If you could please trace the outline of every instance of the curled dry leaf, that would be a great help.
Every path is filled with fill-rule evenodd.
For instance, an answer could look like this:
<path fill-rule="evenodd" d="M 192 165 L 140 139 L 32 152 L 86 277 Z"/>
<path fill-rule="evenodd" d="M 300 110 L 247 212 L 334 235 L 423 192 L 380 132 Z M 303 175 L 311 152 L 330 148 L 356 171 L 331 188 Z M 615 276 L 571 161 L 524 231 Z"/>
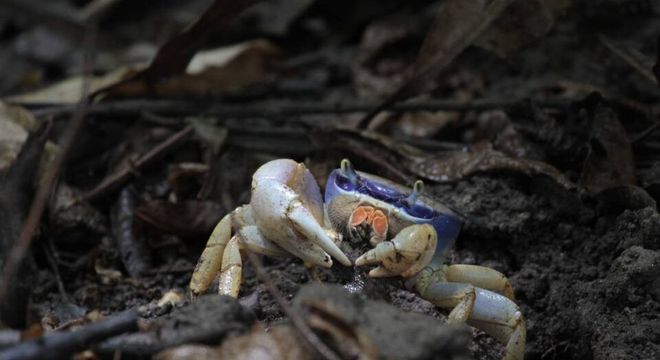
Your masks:
<path fill-rule="evenodd" d="M 593 110 L 591 130 L 590 149 L 584 164 L 580 182 L 590 193 L 595 194 L 607 189 L 623 185 L 632 185 L 636 184 L 635 169 L 635 164 L 631 144 L 621 123 L 615 111 L 599 102 L 595 106 Z"/>
<path fill-rule="evenodd" d="M 207 39 L 215 32 L 233 20 L 248 7 L 256 2 L 256 0 L 215 0 L 211 5 L 199 18 L 180 33 L 173 37 L 161 46 L 151 64 L 145 69 L 137 72 L 128 79 L 117 83 L 99 91 L 99 93 L 120 96 L 142 95 L 150 93 L 149 89 L 165 80 L 176 78 L 185 74 L 193 57 L 204 45 Z M 160 92 L 171 92 L 173 88 L 165 86 Z"/>
<path fill-rule="evenodd" d="M 493 52 L 501 57 L 507 57 L 519 49 L 529 44 L 547 33 L 553 27 L 553 14 L 546 4 L 547 0 L 526 0 L 522 1 L 518 0 L 511 5 L 507 10 L 506 14 L 494 21 L 490 28 L 486 31 L 477 39 L 475 44 L 481 47 Z"/>
<path fill-rule="evenodd" d="M 313 354 L 305 345 L 301 340 L 300 336 L 297 330 L 290 326 L 286 325 L 273 326 L 267 333 L 261 326 L 254 326 L 251 332 L 241 336 L 228 339 L 222 345 L 219 350 L 219 359 L 225 359 L 248 360 L 252 359 L 275 360 L 298 359 L 304 360 L 313 358 Z"/>
<path fill-rule="evenodd" d="M 410 54 L 406 57 L 406 50 L 419 45 L 422 35 L 419 28 L 419 20 L 412 16 L 397 16 L 374 21 L 364 30 L 355 61 L 352 67 L 354 87 L 358 95 L 365 98 L 383 98 L 391 94 L 404 83 L 405 79 L 412 75 L 412 60 L 416 54 Z"/>
<path fill-rule="evenodd" d="M 333 348 L 338 354 L 344 358 L 367 360 L 379 358 L 379 352 L 367 333 L 356 323 L 352 323 L 342 316 L 342 315 L 330 301 L 309 301 L 305 303 L 309 308 L 309 316 L 307 320 L 312 329 L 318 331 L 328 334 L 332 340 Z"/>
<path fill-rule="evenodd" d="M 13 163 L 26 140 L 29 132 L 35 130 L 37 126 L 36 119 L 26 110 L 18 106 L 11 106 L 0 102 L 0 170 L 5 169 Z"/>
<path fill-rule="evenodd" d="M 452 151 L 429 153 L 376 133 L 365 131 L 360 132 L 347 129 L 334 129 L 331 133 L 315 137 L 318 147 L 337 150 L 344 152 L 349 156 L 364 160 L 369 163 L 382 174 L 405 183 L 412 183 L 418 177 L 438 182 L 452 182 L 457 181 L 480 172 L 510 172 L 533 176 L 540 175 L 547 176 L 566 189 L 574 189 L 575 185 L 558 170 L 547 163 L 523 158 L 514 158 L 492 149 L 490 145 L 473 147 L 465 151 Z M 333 141 L 323 141 L 324 136 Z"/>
<path fill-rule="evenodd" d="M 423 42 L 415 64 L 413 74 L 408 80 L 361 121 L 360 128 L 366 128 L 371 118 L 377 113 L 396 102 L 416 96 L 430 90 L 436 85 L 435 80 L 448 65 L 469 46 L 476 43 L 494 51 L 502 56 L 507 55 L 546 33 L 552 27 L 552 15 L 550 9 L 546 7 L 546 2 L 539 0 L 522 1 L 508 0 L 448 0 L 443 3 L 430 28 Z M 547 1 L 553 3 L 557 1 Z"/>
<path fill-rule="evenodd" d="M 209 346 L 201 345 L 194 345 L 183 345 L 168 349 L 162 351 L 153 356 L 153 360 L 186 360 L 209 359 L 219 359 L 218 349 Z"/>
<path fill-rule="evenodd" d="M 173 97 L 178 96 L 192 96 L 217 95 L 240 90 L 247 86 L 268 81 L 273 78 L 279 63 L 281 52 L 277 47 L 267 40 L 259 39 L 239 44 L 200 52 L 191 60 L 183 74 L 176 74 L 155 83 L 147 82 L 144 78 L 121 83 L 112 89 L 111 95 L 122 97 L 135 97 L 148 95 Z"/>
<path fill-rule="evenodd" d="M 18 103 L 25 104 L 75 104 L 81 101 L 81 90 L 83 82 L 83 77 L 78 75 L 62 81 L 61 81 L 40 90 L 10 97 L 7 100 Z M 92 76 L 87 79 L 89 85 L 90 93 L 92 93 L 116 83 L 126 77 L 144 67 L 143 65 L 134 65 L 120 68 L 116 70 L 101 76 Z"/>
<path fill-rule="evenodd" d="M 225 212 L 220 204 L 209 201 L 188 201 L 176 204 L 164 201 L 157 200 L 145 203 L 136 208 L 135 214 L 139 219 L 163 232 L 184 237 L 208 236 Z"/>
<path fill-rule="evenodd" d="M 107 230 L 104 216 L 96 209 L 86 202 L 78 202 L 81 191 L 66 184 L 60 183 L 49 205 L 49 217 L 51 230 L 60 236 L 64 242 L 71 244 L 75 243 L 79 244 L 85 240 L 79 237 L 88 237 L 92 234 L 105 234 Z"/>
<path fill-rule="evenodd" d="M 124 267 L 130 276 L 136 278 L 144 275 L 147 271 L 153 267 L 153 262 L 151 250 L 147 245 L 143 238 L 136 234 L 134 226 L 134 217 L 136 198 L 135 192 L 130 185 L 121 191 L 111 214 L 112 228 L 115 241 L 119 250 Z"/>

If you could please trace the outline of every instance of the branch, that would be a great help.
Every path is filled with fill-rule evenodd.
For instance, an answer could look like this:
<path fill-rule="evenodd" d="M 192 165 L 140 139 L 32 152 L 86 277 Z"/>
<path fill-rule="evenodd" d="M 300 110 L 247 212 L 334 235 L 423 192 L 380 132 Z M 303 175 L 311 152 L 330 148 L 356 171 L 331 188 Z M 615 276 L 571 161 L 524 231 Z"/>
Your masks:
<path fill-rule="evenodd" d="M 137 311 L 131 310 L 119 314 L 102 321 L 96 322 L 71 332 L 57 332 L 29 341 L 16 345 L 0 353 L 0 359 L 9 360 L 19 359 L 24 360 L 31 359 L 64 358 L 70 356 L 76 352 L 83 350 L 95 343 L 113 336 L 128 332 L 136 331 L 138 328 L 138 316 Z"/>
<path fill-rule="evenodd" d="M 374 102 L 344 102 L 340 103 L 306 102 L 278 102 L 251 104 L 247 106 L 205 101 L 157 100 L 146 99 L 134 100 L 109 101 L 100 103 L 90 104 L 88 108 L 88 115 L 127 116 L 133 116 L 146 112 L 170 116 L 201 115 L 237 118 L 257 118 L 286 117 L 319 114 L 338 114 L 365 113 L 375 108 L 378 104 Z M 432 100 L 401 103 L 391 107 L 390 111 L 398 112 L 421 111 L 461 111 L 484 110 L 503 108 L 509 108 L 518 104 L 522 99 L 479 99 L 470 101 L 450 100 Z M 70 105 L 58 105 L 36 109 L 31 112 L 38 118 L 51 117 L 59 118 L 70 114 L 75 108 Z M 543 108 L 557 108 L 564 109 L 571 105 L 572 100 L 560 99 L 553 100 L 535 100 L 534 103 Z M 18 104 L 24 106 L 30 106 L 30 104 Z"/>

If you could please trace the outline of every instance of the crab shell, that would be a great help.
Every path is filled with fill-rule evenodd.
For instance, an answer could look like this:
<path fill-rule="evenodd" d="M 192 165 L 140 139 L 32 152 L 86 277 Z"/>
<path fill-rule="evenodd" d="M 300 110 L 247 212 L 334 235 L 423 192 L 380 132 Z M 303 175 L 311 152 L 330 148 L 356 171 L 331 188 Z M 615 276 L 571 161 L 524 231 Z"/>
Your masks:
<path fill-rule="evenodd" d="M 391 239 L 405 227 L 415 224 L 428 224 L 434 227 L 437 234 L 437 243 L 434 258 L 441 258 L 445 251 L 452 247 L 460 231 L 460 220 L 454 212 L 445 206 L 427 196 L 421 195 L 411 203 L 409 199 L 412 189 L 374 175 L 358 171 L 356 179 L 352 181 L 342 173 L 342 169 L 335 169 L 329 176 L 325 191 L 325 204 L 329 221 L 338 230 L 344 230 L 350 216 L 354 208 L 366 203 L 379 208 L 388 214 L 389 225 L 387 238 Z"/>

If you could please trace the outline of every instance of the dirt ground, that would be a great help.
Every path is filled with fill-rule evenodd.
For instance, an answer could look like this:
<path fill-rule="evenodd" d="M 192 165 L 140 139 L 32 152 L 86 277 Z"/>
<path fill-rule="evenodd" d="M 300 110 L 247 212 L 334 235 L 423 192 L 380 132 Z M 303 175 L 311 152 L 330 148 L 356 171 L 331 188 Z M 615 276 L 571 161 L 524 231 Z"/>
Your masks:
<path fill-rule="evenodd" d="M 357 168 L 409 184 L 416 178 L 425 179 L 425 192 L 460 213 L 463 227 L 448 262 L 489 266 L 510 278 L 527 326 L 526 359 L 660 359 L 660 350 L 660 184 L 660 131 L 656 131 L 660 88 L 610 46 L 633 50 L 656 61 L 660 8 L 652 1 L 576 1 L 556 16 L 550 32 L 503 59 L 482 48 L 468 47 L 438 78 L 436 88 L 421 99 L 535 99 L 500 108 L 426 112 L 392 112 L 377 119 L 372 129 L 393 142 L 362 133 L 334 129 L 333 125 L 355 126 L 361 114 L 217 116 L 213 127 L 226 136 L 217 147 L 199 132 L 154 162 L 132 172 L 129 180 L 93 199 L 61 208 L 53 196 L 25 261 L 21 281 L 10 290 L 27 304 L 28 315 L 16 329 L 39 323 L 40 332 L 65 331 L 93 310 L 106 317 L 137 308 L 141 318 L 140 331 L 97 341 L 90 347 L 99 358 L 148 358 L 162 350 L 183 344 L 204 343 L 217 358 L 224 340 L 253 332 L 256 327 L 275 329 L 291 321 L 248 261 L 238 301 L 207 294 L 193 303 L 187 295 L 190 276 L 214 222 L 233 208 L 249 201 L 250 177 L 259 165 L 278 156 L 304 161 L 321 183 L 342 158 L 351 158 Z M 309 1 L 310 6 L 290 17 L 283 30 L 268 20 L 268 9 L 255 12 L 208 40 L 216 46 L 263 37 L 277 46 L 288 62 L 278 63 L 278 75 L 264 87 L 249 87 L 218 98 L 218 103 L 229 108 L 267 107 L 280 100 L 286 105 L 380 99 L 402 84 L 410 69 L 439 2 L 359 1 Z M 317 271 L 324 286 L 313 280 L 300 260 L 261 258 L 269 277 L 297 313 L 306 314 L 305 303 L 326 301 L 348 325 L 366 333 L 380 357 L 396 359 L 500 359 L 504 346 L 477 329 L 444 325 L 447 313 L 403 288 L 403 279 L 369 279 L 366 269 L 336 266 Z M 84 193 L 155 145 L 171 137 L 198 114 L 145 112 L 90 114 L 62 170 L 58 189 L 69 187 L 76 197 Z M 43 33 L 51 25 L 33 20 L 29 11 L 12 8 L 14 17 L 0 17 L 0 46 L 13 49 L 0 54 L 0 64 L 9 70 L 0 82 L 2 96 L 25 92 L 68 77 L 81 62 L 76 37 Z M 158 13 L 146 5 L 120 4 L 99 27 L 97 73 L 104 73 L 122 62 L 111 55 L 131 44 L 145 45 L 131 54 L 154 56 L 158 44 L 197 17 L 210 2 L 194 1 L 185 6 L 168 4 Z M 28 165 L 0 172 L 0 216 L 9 220 L 0 225 L 1 254 L 8 254 L 35 193 L 31 181 L 39 159 L 33 155 Z M 342 248 L 352 261 L 369 248 L 368 244 L 343 243 Z M 49 140 L 65 132 L 65 122 L 52 117 Z M 40 38 L 62 54 L 58 58 L 36 48 Z M 204 171 L 174 166 L 183 163 L 205 164 Z M 49 107 L 18 102 L 34 113 Z M 445 153 L 470 157 L 464 162 L 443 157 Z M 188 99 L 191 93 L 175 94 L 165 99 Z M 558 98 L 564 106 L 545 106 Z M 167 294 L 175 300 L 158 303 Z M 200 97 L 216 101 L 213 93 Z M 385 38 L 381 47 L 375 35 Z"/>

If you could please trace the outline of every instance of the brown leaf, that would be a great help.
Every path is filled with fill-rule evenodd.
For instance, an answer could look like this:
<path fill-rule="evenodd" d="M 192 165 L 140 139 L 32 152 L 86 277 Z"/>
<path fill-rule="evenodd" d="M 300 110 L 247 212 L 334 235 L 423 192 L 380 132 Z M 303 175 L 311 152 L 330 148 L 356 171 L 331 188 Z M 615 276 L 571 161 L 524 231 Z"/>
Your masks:
<path fill-rule="evenodd" d="M 592 194 L 598 193 L 606 189 L 623 185 L 632 185 L 636 184 L 635 171 L 635 164 L 631 145 L 615 111 L 599 102 L 594 109 L 591 131 L 590 150 L 584 165 L 580 183 Z"/>
<path fill-rule="evenodd" d="M 533 176 L 540 175 L 547 176 L 566 189 L 572 189 L 576 187 L 559 170 L 544 162 L 522 158 L 510 157 L 499 151 L 493 150 L 490 145 L 473 147 L 466 151 L 452 151 L 429 153 L 376 133 L 365 131 L 360 132 L 346 129 L 335 129 L 331 133 L 316 137 L 317 145 L 323 148 L 338 150 L 344 155 L 363 160 L 371 165 L 381 174 L 394 180 L 410 184 L 417 177 L 438 182 L 452 182 L 457 181 L 480 172 L 510 172 Z M 324 137 L 332 141 L 323 141 Z"/>
<path fill-rule="evenodd" d="M 157 200 L 145 203 L 136 208 L 135 214 L 139 219 L 160 230 L 166 233 L 186 237 L 208 236 L 220 219 L 224 212 L 221 206 L 215 202 L 207 201 L 188 201 L 178 204 Z"/>
<path fill-rule="evenodd" d="M 333 348 L 344 358 L 366 360 L 379 358 L 379 352 L 365 330 L 356 324 L 349 322 L 330 301 L 310 301 L 305 303 L 309 308 L 310 313 L 307 320 L 313 330 L 327 333 L 332 340 Z"/>
<path fill-rule="evenodd" d="M 231 338 L 225 341 L 219 349 L 219 354 L 218 359 L 246 360 L 250 359 L 271 360 L 299 359 L 304 360 L 312 359 L 312 353 L 301 339 L 297 330 L 290 326 L 286 325 L 279 325 L 273 327 L 267 332 L 259 326 L 255 326 L 250 333 L 245 334 L 241 336 Z"/>
<path fill-rule="evenodd" d="M 413 76 L 405 85 L 401 87 L 395 95 L 397 99 L 402 100 L 419 94 L 428 90 L 431 81 L 465 49 L 475 41 L 479 35 L 487 29 L 504 11 L 514 0 L 494 0 L 489 3 L 484 0 L 447 0 L 436 16 L 430 29 L 423 43 L 415 65 L 415 71 Z"/>
<path fill-rule="evenodd" d="M 476 41 L 477 45 L 495 53 L 502 58 L 507 57 L 519 49 L 529 44 L 540 37 L 546 34 L 553 27 L 553 15 L 546 5 L 544 0 L 526 0 L 522 1 L 517 1 L 508 8 L 506 15 L 494 21 L 490 28 L 481 35 Z"/>
<path fill-rule="evenodd" d="M 131 78 L 99 91 L 99 93 L 106 93 L 120 95 L 135 93 L 135 89 L 148 89 L 157 82 L 184 73 L 193 57 L 204 45 L 207 39 L 216 31 L 225 26 L 249 6 L 253 4 L 258 0 L 215 0 L 211 6 L 192 24 L 161 46 L 151 64 L 145 69 L 135 74 Z"/>
<path fill-rule="evenodd" d="M 111 91 L 111 95 L 125 97 L 143 96 L 147 95 L 172 97 L 177 96 L 193 96 L 216 95 L 237 91 L 247 86 L 266 81 L 272 79 L 279 62 L 281 53 L 279 49 L 269 41 L 262 39 L 258 39 L 235 45 L 199 52 L 190 62 L 184 72 L 160 79 L 157 83 L 150 82 L 148 78 L 142 77 L 120 84 Z"/>

